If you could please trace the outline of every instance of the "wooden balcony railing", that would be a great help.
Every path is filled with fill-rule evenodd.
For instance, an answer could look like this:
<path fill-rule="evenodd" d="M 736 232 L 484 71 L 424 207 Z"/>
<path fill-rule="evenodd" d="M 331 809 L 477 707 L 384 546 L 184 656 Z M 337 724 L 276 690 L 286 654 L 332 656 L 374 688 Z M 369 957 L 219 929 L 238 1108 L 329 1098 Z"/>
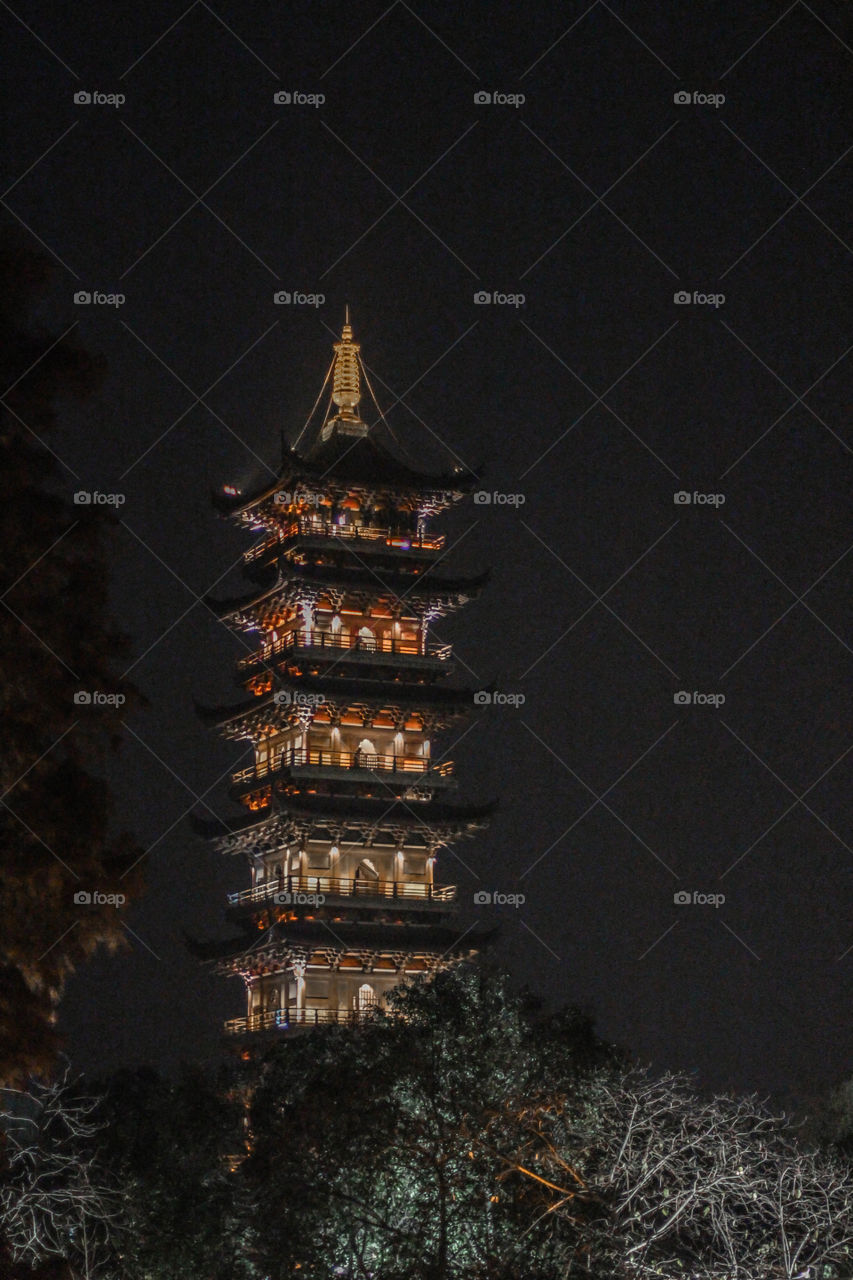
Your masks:
<path fill-rule="evenodd" d="M 394 881 L 342 878 L 326 876 L 287 876 L 280 879 L 274 877 L 251 888 L 227 895 L 229 903 L 236 905 L 274 900 L 280 895 L 292 897 L 300 894 L 334 897 L 378 898 L 396 900 L 448 903 L 453 901 L 456 895 L 456 885 L 439 885 L 406 881 Z"/>
<path fill-rule="evenodd" d="M 369 1007 L 362 1010 L 348 1010 L 313 1008 L 270 1009 L 244 1017 L 231 1019 L 225 1023 L 226 1034 L 236 1034 L 277 1028 L 286 1029 L 291 1026 L 314 1026 L 335 1023 L 355 1023 L 371 1012 L 373 1008 Z"/>
<path fill-rule="evenodd" d="M 306 749 L 291 748 L 275 754 L 232 775 L 232 784 L 237 785 L 253 782 L 285 768 L 316 767 L 397 774 L 429 776 L 429 781 L 446 778 L 453 773 L 453 762 L 432 765 L 431 759 L 417 756 L 381 755 L 363 752 L 332 751 L 312 748 Z"/>
<path fill-rule="evenodd" d="M 282 652 L 293 649 L 314 649 L 327 650 L 335 654 L 347 652 L 363 654 L 388 654 L 416 658 L 428 658 L 446 662 L 451 657 L 451 646 L 429 643 L 423 650 L 418 641 L 385 636 L 375 637 L 365 637 L 345 631 L 329 632 L 312 629 L 292 629 L 272 642 L 265 643 L 260 649 L 238 661 L 238 668 L 243 669 L 268 660 Z"/>
<path fill-rule="evenodd" d="M 274 534 L 266 538 L 244 553 L 244 562 L 249 563 L 263 556 L 280 544 L 296 536 L 308 536 L 344 540 L 349 542 L 382 543 L 393 550 L 407 551 L 412 550 L 440 550 L 445 544 L 445 535 L 419 537 L 414 534 L 397 531 L 378 526 L 340 525 L 318 518 L 308 517 L 292 521 L 284 525 Z"/>

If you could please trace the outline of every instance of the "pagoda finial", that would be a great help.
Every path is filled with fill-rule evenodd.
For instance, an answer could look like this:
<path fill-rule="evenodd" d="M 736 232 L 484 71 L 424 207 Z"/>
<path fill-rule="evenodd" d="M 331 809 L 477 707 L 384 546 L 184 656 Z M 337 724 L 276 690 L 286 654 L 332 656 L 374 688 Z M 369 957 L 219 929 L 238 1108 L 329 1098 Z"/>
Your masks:
<path fill-rule="evenodd" d="M 361 398 L 359 358 L 360 345 L 353 342 L 353 333 L 349 318 L 349 309 L 347 305 L 345 315 L 345 320 L 340 341 L 334 344 L 335 358 L 332 399 L 341 411 L 340 418 L 356 418 L 354 411 Z"/>

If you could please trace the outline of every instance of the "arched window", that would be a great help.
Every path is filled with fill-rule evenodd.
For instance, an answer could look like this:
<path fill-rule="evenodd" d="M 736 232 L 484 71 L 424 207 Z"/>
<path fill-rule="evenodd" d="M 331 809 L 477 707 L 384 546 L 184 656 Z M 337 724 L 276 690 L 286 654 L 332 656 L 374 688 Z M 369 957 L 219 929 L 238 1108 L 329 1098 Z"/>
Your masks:
<path fill-rule="evenodd" d="M 373 987 L 369 984 L 365 983 L 359 987 L 356 997 L 356 1007 L 359 1012 L 364 1011 L 376 1007 L 378 1003 L 378 997 Z"/>

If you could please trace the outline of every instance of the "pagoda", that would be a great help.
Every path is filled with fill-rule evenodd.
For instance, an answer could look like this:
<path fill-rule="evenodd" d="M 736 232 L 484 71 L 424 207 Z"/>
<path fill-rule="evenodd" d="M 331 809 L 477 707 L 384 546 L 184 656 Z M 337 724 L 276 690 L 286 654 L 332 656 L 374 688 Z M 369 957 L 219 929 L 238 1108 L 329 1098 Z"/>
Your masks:
<path fill-rule="evenodd" d="M 358 1020 L 405 978 L 433 972 L 475 952 L 481 939 L 455 922 L 456 887 L 436 877 L 438 851 L 484 827 L 491 807 L 459 803 L 453 765 L 437 750 L 436 737 L 461 726 L 474 709 L 474 691 L 455 682 L 451 647 L 430 638 L 430 625 L 476 596 L 487 577 L 450 576 L 444 569 L 445 539 L 427 528 L 432 518 L 470 494 L 477 477 L 461 468 L 435 475 L 413 469 L 377 440 L 373 425 L 360 417 L 363 385 L 373 394 L 348 317 L 307 428 L 328 387 L 329 397 L 315 440 L 303 453 L 285 448 L 276 482 L 243 494 L 230 486 L 214 498 L 219 510 L 257 537 L 243 558 L 250 589 L 244 597 L 215 603 L 217 614 L 243 636 L 247 653 L 236 664 L 241 701 L 201 712 L 227 738 L 251 744 L 252 761 L 232 777 L 230 795 L 243 809 L 239 819 L 204 825 L 222 853 L 241 855 L 249 865 L 251 885 L 229 895 L 228 915 L 238 934 L 217 963 L 217 972 L 244 979 L 246 1014 L 225 1024 L 236 1035 Z"/>

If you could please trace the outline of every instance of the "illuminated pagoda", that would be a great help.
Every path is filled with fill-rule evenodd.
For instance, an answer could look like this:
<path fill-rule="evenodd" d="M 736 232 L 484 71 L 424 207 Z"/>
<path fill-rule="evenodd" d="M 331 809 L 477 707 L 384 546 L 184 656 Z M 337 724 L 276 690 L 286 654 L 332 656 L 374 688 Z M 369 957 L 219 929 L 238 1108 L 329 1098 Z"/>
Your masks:
<path fill-rule="evenodd" d="M 450 646 L 430 639 L 430 625 L 476 596 L 486 577 L 448 577 L 443 566 L 444 538 L 427 530 L 429 520 L 469 494 L 477 477 L 458 468 L 445 476 L 414 471 L 376 440 L 372 427 L 359 416 L 363 384 L 372 393 L 348 317 L 314 411 L 331 383 L 329 402 L 316 441 L 302 453 L 286 449 L 276 483 L 246 494 L 229 487 L 215 499 L 218 509 L 258 538 L 243 558 L 252 590 L 243 598 L 216 603 L 218 616 L 258 645 L 238 661 L 237 677 L 245 697 L 235 705 L 202 712 L 227 738 L 251 743 L 253 762 L 233 776 L 230 796 L 244 808 L 242 818 L 206 827 L 222 852 L 244 856 L 251 871 L 251 887 L 229 895 L 229 916 L 241 934 L 217 963 L 218 973 L 242 976 L 247 992 L 247 1014 L 225 1025 L 234 1034 L 355 1020 L 405 978 L 434 971 L 476 951 L 478 936 L 454 923 L 456 886 L 438 881 L 435 863 L 439 850 L 484 827 L 491 806 L 466 806 L 454 800 L 453 765 L 436 753 L 435 736 L 461 726 L 474 709 L 473 691 L 447 679 L 455 670 Z"/>

